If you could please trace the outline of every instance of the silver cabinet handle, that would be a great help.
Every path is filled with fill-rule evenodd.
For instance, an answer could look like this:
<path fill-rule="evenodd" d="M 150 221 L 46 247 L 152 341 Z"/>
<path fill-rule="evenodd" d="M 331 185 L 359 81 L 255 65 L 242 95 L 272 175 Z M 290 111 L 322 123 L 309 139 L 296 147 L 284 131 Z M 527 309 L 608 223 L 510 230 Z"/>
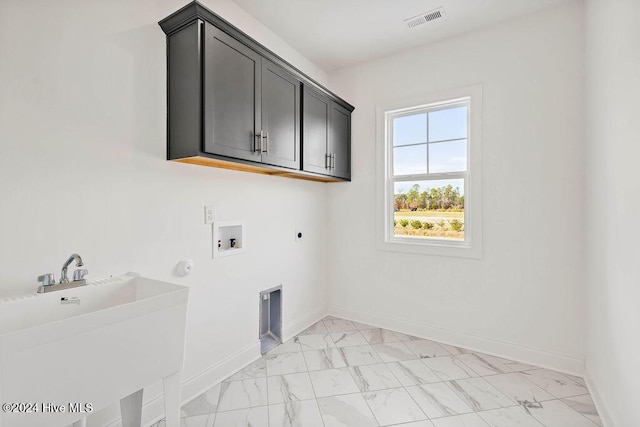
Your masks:
<path fill-rule="evenodd" d="M 325 153 L 325 169 L 330 169 L 331 167 L 331 156 L 328 152 L 326 155 Z"/>
<path fill-rule="evenodd" d="M 268 154 L 269 135 L 269 134 L 268 130 L 267 132 L 265 132 L 264 140 L 265 140 L 264 148 L 262 151 L 263 153 L 267 153 Z"/>
<path fill-rule="evenodd" d="M 335 153 L 331 155 L 331 165 L 332 165 L 331 169 L 334 170 L 335 170 Z"/>
<path fill-rule="evenodd" d="M 262 151 L 262 146 L 263 132 L 261 129 L 260 133 L 255 135 L 255 138 L 253 146 L 253 152 L 256 153 L 261 153 Z"/>

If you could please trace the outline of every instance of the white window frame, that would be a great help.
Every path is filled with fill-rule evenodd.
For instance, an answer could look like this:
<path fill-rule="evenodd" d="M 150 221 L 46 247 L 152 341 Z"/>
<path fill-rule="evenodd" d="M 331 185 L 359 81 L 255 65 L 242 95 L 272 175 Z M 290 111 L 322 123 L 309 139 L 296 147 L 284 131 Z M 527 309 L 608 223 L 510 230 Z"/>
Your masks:
<path fill-rule="evenodd" d="M 482 101 L 482 85 L 471 86 L 443 91 L 409 99 L 399 100 L 377 108 L 376 163 L 377 184 L 376 189 L 376 217 L 377 249 L 424 254 L 478 258 L 482 257 L 481 147 Z M 393 176 L 393 150 L 391 139 L 392 131 L 390 123 L 393 118 L 422 111 L 434 110 L 462 105 L 468 105 L 467 166 L 467 170 L 462 172 L 420 174 L 403 176 L 400 180 L 411 182 L 425 180 L 464 179 L 465 211 L 464 209 L 465 241 L 447 239 L 395 236 L 393 224 L 394 212 L 394 182 L 400 181 Z"/>

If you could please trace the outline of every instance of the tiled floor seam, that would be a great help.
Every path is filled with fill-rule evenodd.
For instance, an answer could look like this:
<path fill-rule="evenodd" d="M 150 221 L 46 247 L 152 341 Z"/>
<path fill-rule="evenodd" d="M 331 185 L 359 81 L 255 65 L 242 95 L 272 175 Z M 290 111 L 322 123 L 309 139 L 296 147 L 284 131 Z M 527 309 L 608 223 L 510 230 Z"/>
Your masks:
<path fill-rule="evenodd" d="M 248 409 L 260 408 L 269 406 L 269 404 L 265 404 L 267 405 L 259 405 L 251 406 L 244 408 L 229 409 L 221 411 L 217 411 L 210 413 L 206 414 L 192 415 L 188 417 L 212 414 L 225 413 L 231 412 Z M 181 417 L 184 418 L 188 418 L 186 417 Z"/>
<path fill-rule="evenodd" d="M 390 387 L 385 384 L 386 388 L 375 390 L 368 390 L 371 392 L 380 392 L 388 390 L 402 389 L 409 397 L 423 416 L 425 420 L 435 420 L 459 416 L 467 413 L 430 418 L 420 406 L 412 394 L 408 392 L 408 387 L 421 386 L 426 384 L 420 383 L 412 385 L 405 381 L 407 385 L 403 383 L 396 372 L 390 369 L 390 364 L 401 364 L 405 362 L 416 360 L 420 360 L 440 381 L 426 383 L 427 385 L 444 383 L 451 390 L 451 382 L 475 378 L 482 378 L 487 385 L 494 389 L 509 402 L 514 402 L 514 404 L 497 408 L 477 410 L 469 409 L 472 411 L 467 414 L 475 414 L 481 419 L 484 424 L 489 424 L 479 414 L 491 411 L 519 407 L 523 407 L 523 405 L 517 403 L 512 395 L 508 395 L 492 383 L 486 378 L 508 374 L 520 374 L 519 376 L 524 378 L 532 387 L 544 391 L 553 396 L 553 399 L 541 399 L 535 401 L 544 402 L 549 402 L 556 401 L 561 405 L 573 412 L 580 414 L 587 422 L 596 425 L 585 413 L 579 411 L 568 404 L 563 402 L 562 399 L 569 399 L 582 396 L 591 396 L 587 389 L 585 393 L 572 394 L 568 396 L 559 397 L 555 394 L 547 392 L 549 386 L 545 382 L 544 387 L 535 383 L 530 375 L 524 375 L 523 372 L 542 369 L 558 374 L 567 379 L 567 383 L 580 387 L 584 386 L 571 379 L 574 378 L 565 374 L 547 369 L 533 366 L 529 369 L 516 370 L 509 366 L 509 361 L 498 358 L 500 362 L 512 371 L 491 373 L 486 375 L 480 375 L 471 367 L 458 358 L 460 354 L 456 353 L 452 353 L 444 346 L 440 346 L 448 355 L 439 355 L 435 357 L 421 357 L 420 353 L 422 349 L 411 347 L 407 348 L 414 358 L 405 360 L 390 360 L 386 361 L 381 358 L 379 349 L 372 347 L 374 354 L 381 360 L 378 362 L 352 365 L 345 362 L 346 366 L 345 368 L 349 373 L 350 377 L 356 384 L 359 391 L 356 393 L 343 393 L 327 396 L 332 397 L 353 394 L 358 394 L 365 402 L 376 422 L 381 426 L 392 425 L 390 424 L 382 424 L 375 414 L 369 401 L 364 396 L 365 391 L 361 388 L 353 373 L 352 368 L 360 366 L 382 365 L 389 370 L 392 376 L 401 385 L 398 387 Z M 330 322 L 334 332 L 330 331 L 324 319 L 319 321 L 327 331 L 329 341 L 337 348 L 357 347 L 364 345 L 372 346 L 373 344 L 367 340 L 366 336 L 361 332 L 367 330 L 380 329 L 384 330 L 386 329 L 373 327 L 366 329 L 362 328 L 363 324 L 357 323 L 353 326 L 357 329 L 348 331 L 337 331 L 335 325 L 348 320 L 333 317 L 331 320 L 339 322 Z M 474 373 L 477 376 L 470 376 L 462 378 L 450 379 L 444 379 L 424 361 L 430 359 L 445 358 L 451 357 L 468 369 L 468 372 L 463 369 L 464 374 Z M 287 351 L 278 354 L 291 353 L 301 353 L 303 371 L 308 377 L 311 384 L 311 389 L 313 393 L 313 399 L 301 399 L 301 401 L 309 401 L 313 400 L 320 414 L 320 418 L 322 425 L 326 427 L 325 420 L 318 401 L 319 398 L 316 391 L 316 387 L 311 380 L 309 366 L 302 345 L 299 350 L 291 351 Z M 344 345 L 339 347 L 335 346 L 335 341 L 331 334 L 339 334 L 342 333 L 348 333 L 352 336 L 360 336 L 367 344 L 360 344 Z M 267 384 L 265 392 L 266 398 L 266 405 L 262 405 L 250 406 L 245 409 L 249 410 L 255 408 L 261 408 L 267 405 L 267 423 L 269 426 L 271 421 L 270 410 L 269 387 L 268 382 L 269 377 L 267 369 L 265 365 L 265 370 L 267 374 L 263 377 L 260 376 L 251 378 L 257 380 L 264 378 Z M 386 341 L 382 338 L 382 342 L 375 344 L 384 344 L 400 342 L 403 343 L 406 341 Z M 220 393 L 216 401 L 216 409 L 218 408 L 222 399 L 222 393 Z M 235 411 L 237 409 L 230 409 L 223 411 L 216 411 L 209 414 L 215 414 Z M 542 376 L 543 379 L 553 381 L 559 381 L 552 377 L 546 377 Z M 231 381 L 227 379 L 219 383 L 243 381 L 245 380 L 237 380 Z M 415 421 L 406 421 L 397 425 L 409 424 Z M 298 336 L 318 323 L 318 322 L 295 336 Z M 291 400 L 282 402 L 284 405 L 291 404 Z M 284 376 L 286 374 L 278 374 L 270 377 Z M 543 425 L 543 423 L 531 415 L 537 422 Z M 386 356 L 396 357 L 395 355 L 387 353 Z M 463 354 L 474 354 L 478 352 L 460 353 Z M 431 340 L 425 339 L 439 345 L 441 344 Z M 332 368 L 321 369 L 321 371 L 327 370 Z M 215 384 L 210 390 L 219 385 Z M 348 325 L 343 325 L 343 327 L 351 327 Z M 552 385 L 557 388 L 557 386 L 551 382 Z M 487 362 L 492 368 L 491 363 Z M 565 385 L 560 383 L 561 387 Z M 516 361 L 510 364 L 515 364 Z"/>
<path fill-rule="evenodd" d="M 553 400 L 558 400 L 564 398 L 579 396 L 583 395 L 588 394 L 588 390 L 585 386 L 585 389 L 587 389 L 587 393 L 583 393 L 576 395 L 565 397 L 559 397 L 549 391 L 546 390 L 534 382 L 526 375 L 522 375 L 525 379 L 526 380 L 535 386 L 542 389 L 550 394 L 556 398 L 556 399 Z M 560 374 L 564 376 L 566 374 L 564 374 L 560 372 Z M 541 369 L 547 369 L 545 368 L 538 368 Z"/>
<path fill-rule="evenodd" d="M 372 415 L 380 427 L 382 424 L 378 418 L 375 414 L 373 410 L 373 409 L 369 403 L 369 402 L 365 397 L 363 392 L 360 393 L 361 396 L 364 400 Z"/>
<path fill-rule="evenodd" d="M 266 389 L 266 393 L 267 409 L 266 407 L 267 415 L 267 419 L 266 421 L 267 427 L 271 424 L 270 408 L 269 391 L 269 378 L 267 364 L 265 361 L 265 367 Z M 265 355 L 261 355 L 262 358 Z"/>
<path fill-rule="evenodd" d="M 428 421 L 429 418 L 411 395 L 403 384 L 399 380 L 392 370 L 391 373 L 400 383 L 401 387 L 404 391 L 409 397 L 416 405 Z M 368 400 L 364 396 L 362 390 L 360 393 L 370 410 L 374 418 L 379 426 L 385 426 L 376 415 Z M 381 361 L 388 368 L 388 363 L 394 363 L 392 362 L 387 362 Z M 374 352 L 380 357 L 379 353 L 372 347 Z M 351 375 L 354 380 L 353 375 L 349 369 Z M 371 345 L 371 343 L 368 344 Z M 388 425 L 390 424 L 385 424 Z"/>
<path fill-rule="evenodd" d="M 326 426 L 322 412 L 320 409 L 320 405 L 318 401 L 318 397 L 314 386 L 312 381 L 311 380 L 310 374 L 308 369 L 308 365 L 306 364 L 306 360 L 303 352 L 303 358 L 305 361 L 305 365 L 307 369 L 306 373 L 309 378 L 309 381 L 311 385 L 311 389 L 312 389 L 314 395 L 314 399 L 318 408 L 319 414 L 320 412 L 320 417 L 324 427 L 326 427 Z"/>
<path fill-rule="evenodd" d="M 555 400 L 557 400 L 562 404 L 563 404 L 573 410 L 573 408 L 572 408 L 568 405 L 566 403 L 562 402 L 562 399 L 566 399 L 572 397 L 584 396 L 586 394 L 584 394 L 580 395 L 572 396 L 564 398 L 559 398 Z M 582 413 L 576 410 L 574 410 L 576 412 L 584 418 L 590 422 L 595 426 L 599 425 L 593 421 L 585 415 Z"/>
<path fill-rule="evenodd" d="M 435 420 L 445 418 L 450 418 L 465 414 L 459 414 L 448 416 L 440 417 L 436 417 L 432 418 L 428 416 L 420 406 L 413 396 L 408 391 L 406 386 L 401 383 L 401 386 L 409 396 L 420 409 L 420 410 L 428 421 Z M 469 378 L 484 378 L 480 375 L 461 360 L 458 361 L 467 367 L 478 376 L 474 377 Z M 490 410 L 506 408 L 517 407 L 522 406 L 514 402 L 515 404 L 507 407 L 495 408 Z M 489 410 L 479 411 L 474 411 L 471 407 L 472 411 L 468 413 L 473 414 L 477 414 L 481 412 L 491 411 Z M 449 386 L 448 381 L 444 380 L 439 382 L 433 383 L 428 383 L 431 384 L 444 383 Z M 384 362 L 385 366 L 391 363 L 400 363 L 400 361 L 396 362 Z M 447 357 L 451 356 L 454 357 L 456 356 L 447 351 L 450 356 L 439 356 L 442 357 Z M 485 420 L 480 417 L 483 423 L 488 424 Z M 493 375 L 502 375 L 505 373 L 497 373 Z M 392 370 L 392 374 L 399 380 L 396 375 Z M 513 401 L 513 399 L 505 395 L 509 400 Z M 419 388 L 422 384 L 416 384 Z M 416 360 L 423 360 L 423 358 L 420 358 Z M 497 390 L 503 395 L 505 394 Z M 551 400 L 557 400 L 556 398 Z M 534 383 L 533 385 L 537 387 Z M 378 423 L 382 426 L 380 422 Z M 427 367 L 429 366 L 425 364 Z"/>
<path fill-rule="evenodd" d="M 402 388 L 405 392 L 410 398 L 417 406 L 422 413 L 426 418 L 424 419 L 430 420 L 430 418 L 420 406 L 413 396 L 409 392 L 406 387 L 400 380 L 395 373 L 391 370 L 392 375 L 400 382 Z M 386 367 L 389 363 L 401 363 L 399 362 L 384 362 Z M 388 365 L 387 368 L 389 368 Z"/>

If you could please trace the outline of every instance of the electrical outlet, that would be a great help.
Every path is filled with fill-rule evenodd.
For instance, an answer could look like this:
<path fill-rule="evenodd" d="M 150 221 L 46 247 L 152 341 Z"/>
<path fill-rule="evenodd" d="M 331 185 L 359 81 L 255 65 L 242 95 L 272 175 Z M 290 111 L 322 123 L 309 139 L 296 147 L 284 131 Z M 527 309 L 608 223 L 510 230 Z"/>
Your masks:
<path fill-rule="evenodd" d="M 298 242 L 302 241 L 303 239 L 303 232 L 301 231 L 296 231 L 295 234 L 295 241 Z"/>
<path fill-rule="evenodd" d="M 214 206 L 212 205 L 207 205 L 209 206 L 205 206 L 205 224 L 213 224 L 214 220 Z"/>

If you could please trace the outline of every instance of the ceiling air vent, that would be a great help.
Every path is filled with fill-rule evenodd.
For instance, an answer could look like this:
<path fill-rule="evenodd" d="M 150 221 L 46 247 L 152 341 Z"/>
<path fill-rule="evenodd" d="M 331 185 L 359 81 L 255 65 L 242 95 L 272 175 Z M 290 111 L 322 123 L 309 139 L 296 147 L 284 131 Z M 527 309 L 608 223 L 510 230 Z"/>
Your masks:
<path fill-rule="evenodd" d="M 404 20 L 404 21 L 408 28 L 412 28 L 425 23 L 431 21 L 438 19 L 442 17 L 444 12 L 443 7 L 439 7 L 439 8 L 426 12 Z"/>

